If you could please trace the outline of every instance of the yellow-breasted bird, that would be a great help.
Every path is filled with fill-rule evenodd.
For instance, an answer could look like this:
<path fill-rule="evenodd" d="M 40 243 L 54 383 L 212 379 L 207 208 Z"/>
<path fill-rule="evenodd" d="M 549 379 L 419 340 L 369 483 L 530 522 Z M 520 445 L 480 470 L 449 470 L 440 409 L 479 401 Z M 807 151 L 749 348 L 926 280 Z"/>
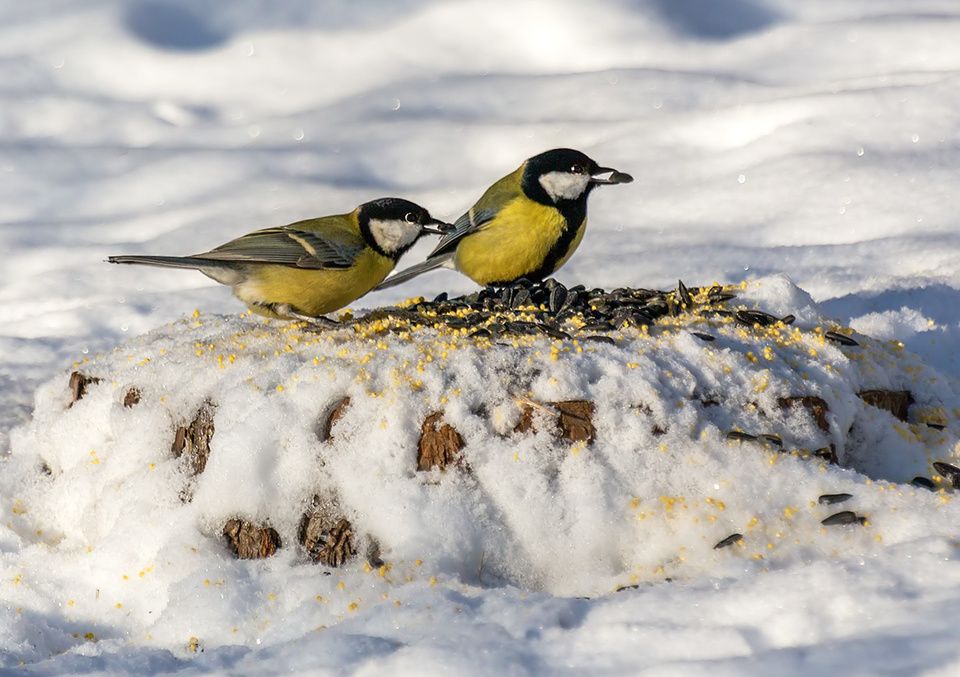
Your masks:
<path fill-rule="evenodd" d="M 492 185 L 472 207 L 455 222 L 452 232 L 446 234 L 425 261 L 389 277 L 379 288 L 391 287 L 435 268 L 444 267 L 460 271 L 481 285 L 507 285 L 523 277 L 538 282 L 556 271 L 567 261 L 579 245 L 585 231 L 587 199 L 597 185 L 632 182 L 632 176 L 613 169 L 602 167 L 582 152 L 571 149 L 553 149 L 530 158 L 517 169 Z"/>
<path fill-rule="evenodd" d="M 442 234 L 452 229 L 452 225 L 436 220 L 420 205 L 398 198 L 382 198 L 361 205 L 350 213 L 316 218 L 252 232 L 207 252 L 186 257 L 137 255 L 108 257 L 111 263 L 144 264 L 165 267 L 195 269 L 218 282 L 232 287 L 233 293 L 255 313 L 274 318 L 303 320 L 319 324 L 332 322 L 320 316 L 346 306 L 377 286 L 393 269 L 398 259 L 425 233 Z"/>

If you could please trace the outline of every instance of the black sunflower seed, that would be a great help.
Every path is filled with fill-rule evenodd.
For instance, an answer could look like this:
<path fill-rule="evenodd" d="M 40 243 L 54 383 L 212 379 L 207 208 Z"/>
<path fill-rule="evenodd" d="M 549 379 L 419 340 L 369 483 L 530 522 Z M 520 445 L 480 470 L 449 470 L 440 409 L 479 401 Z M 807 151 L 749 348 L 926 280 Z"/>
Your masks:
<path fill-rule="evenodd" d="M 580 337 L 582 340 L 595 342 L 600 343 L 604 343 L 612 345 L 616 345 L 616 341 L 612 337 L 600 335 L 589 335 Z"/>
<path fill-rule="evenodd" d="M 829 516 L 821 521 L 821 524 L 826 526 L 845 525 L 857 523 L 863 524 L 866 520 L 855 513 L 851 511 L 842 511 Z"/>
<path fill-rule="evenodd" d="M 567 290 L 561 285 L 556 285 L 550 292 L 548 307 L 551 312 L 556 313 L 563 307 L 568 295 Z"/>
<path fill-rule="evenodd" d="M 743 535 L 738 533 L 734 533 L 718 542 L 717 544 L 713 546 L 713 549 L 722 549 L 743 541 Z"/>
<path fill-rule="evenodd" d="M 543 323 L 536 323 L 541 332 L 555 339 L 562 340 L 568 340 L 572 338 L 570 335 L 563 331 L 555 328 Z"/>
<path fill-rule="evenodd" d="M 514 309 L 529 304 L 531 300 L 531 294 L 529 290 L 519 287 L 513 295 L 510 302 L 510 307 Z"/>
<path fill-rule="evenodd" d="M 791 325 L 796 319 L 795 315 L 789 314 L 781 318 L 780 317 L 780 322 L 786 325 Z"/>
<path fill-rule="evenodd" d="M 732 430 L 734 431 L 729 431 L 726 435 L 726 439 L 730 440 L 743 441 L 754 441 L 758 438 L 754 435 L 740 431 Z"/>
<path fill-rule="evenodd" d="M 585 291 L 585 286 L 581 284 L 568 288 L 568 292 L 575 292 L 579 293 Z"/>
<path fill-rule="evenodd" d="M 818 503 L 822 505 L 830 505 L 842 503 L 852 498 L 852 495 L 847 493 L 840 493 L 836 494 L 823 494 L 818 497 Z"/>
<path fill-rule="evenodd" d="M 769 326 L 774 324 L 779 320 L 774 316 L 765 312 L 757 310 L 739 310 L 734 314 L 735 319 L 742 324 L 749 326 L 756 324 L 762 326 Z"/>
<path fill-rule="evenodd" d="M 567 291 L 566 298 L 560 307 L 560 311 L 576 307 L 580 299 L 580 292 L 571 289 Z"/>
<path fill-rule="evenodd" d="M 490 338 L 491 334 L 490 330 L 486 328 L 481 328 L 474 331 L 470 334 L 470 337 L 477 338 Z"/>
<path fill-rule="evenodd" d="M 946 426 L 942 424 L 928 422 L 927 421 L 926 426 L 932 428 L 936 430 L 943 430 L 947 427 Z"/>
<path fill-rule="evenodd" d="M 580 331 L 587 331 L 591 332 L 602 331 L 611 331 L 614 327 L 608 322 L 604 321 L 602 322 L 595 322 L 587 324 L 580 328 Z"/>
<path fill-rule="evenodd" d="M 695 332 L 691 332 L 692 335 L 704 341 L 710 342 L 715 341 L 715 337 L 709 334 L 693 331 Z"/>
<path fill-rule="evenodd" d="M 933 463 L 933 467 L 940 476 L 950 480 L 953 487 L 956 488 L 960 488 L 960 468 L 948 463 L 939 461 Z"/>
<path fill-rule="evenodd" d="M 774 434 L 761 434 L 758 438 L 762 441 L 778 448 L 779 449 L 783 449 L 783 442 L 782 438 L 778 435 Z"/>
<path fill-rule="evenodd" d="M 825 338 L 845 346 L 858 346 L 859 344 L 857 341 L 845 335 L 833 331 L 829 331 L 824 334 Z"/>
<path fill-rule="evenodd" d="M 736 295 L 731 293 L 720 292 L 709 296 L 709 300 L 712 302 L 724 302 L 736 298 Z"/>
<path fill-rule="evenodd" d="M 678 296 L 682 304 L 684 304 L 689 310 L 693 305 L 693 301 L 689 291 L 682 281 L 683 280 L 678 280 L 678 288 L 677 290 Z"/>
<path fill-rule="evenodd" d="M 514 321 L 506 323 L 506 329 L 512 333 L 523 334 L 537 333 L 538 329 L 537 325 L 531 322 L 521 321 Z"/>
<path fill-rule="evenodd" d="M 446 292 L 442 292 L 436 296 L 433 300 L 433 303 L 440 303 L 448 300 L 448 293 Z"/>
<path fill-rule="evenodd" d="M 934 482 L 928 478 L 921 476 L 917 476 L 911 480 L 910 484 L 917 487 L 933 490 L 937 487 Z"/>

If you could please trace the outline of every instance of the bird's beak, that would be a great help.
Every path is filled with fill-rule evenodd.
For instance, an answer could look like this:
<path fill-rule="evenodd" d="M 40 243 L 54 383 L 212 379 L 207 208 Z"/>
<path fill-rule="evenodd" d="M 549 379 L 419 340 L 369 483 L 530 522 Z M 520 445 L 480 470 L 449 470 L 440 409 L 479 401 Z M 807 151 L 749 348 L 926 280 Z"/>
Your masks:
<path fill-rule="evenodd" d="M 422 226 L 421 232 L 425 234 L 444 235 L 452 231 L 456 227 L 452 224 L 433 219 Z"/>
<path fill-rule="evenodd" d="M 614 184 L 629 183 L 633 181 L 633 177 L 630 175 L 611 168 L 599 167 L 591 173 L 590 183 L 598 185 L 607 185 Z M 599 174 L 609 174 L 608 178 L 601 178 L 597 176 Z"/>

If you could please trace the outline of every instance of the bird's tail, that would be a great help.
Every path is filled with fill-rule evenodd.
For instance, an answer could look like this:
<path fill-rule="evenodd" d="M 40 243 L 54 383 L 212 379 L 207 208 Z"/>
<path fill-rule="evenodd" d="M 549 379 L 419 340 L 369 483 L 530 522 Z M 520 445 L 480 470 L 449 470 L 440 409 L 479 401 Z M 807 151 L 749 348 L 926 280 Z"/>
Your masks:
<path fill-rule="evenodd" d="M 406 269 L 389 277 L 376 287 L 377 290 L 393 287 L 409 280 L 423 273 L 442 267 L 450 266 L 453 256 L 452 253 L 448 255 L 443 255 L 428 259 L 420 263 Z"/>
<path fill-rule="evenodd" d="M 138 264 L 162 267 L 190 269 L 196 269 L 217 267 L 221 262 L 195 257 L 158 256 L 146 255 L 123 255 L 108 257 L 107 262 L 121 264 Z"/>
<path fill-rule="evenodd" d="M 197 270 L 208 277 L 222 284 L 232 285 L 240 282 L 244 277 L 236 262 L 214 260 L 196 256 L 181 257 L 171 256 L 136 255 L 109 256 L 107 262 L 121 264 L 140 264 L 160 267 Z"/>

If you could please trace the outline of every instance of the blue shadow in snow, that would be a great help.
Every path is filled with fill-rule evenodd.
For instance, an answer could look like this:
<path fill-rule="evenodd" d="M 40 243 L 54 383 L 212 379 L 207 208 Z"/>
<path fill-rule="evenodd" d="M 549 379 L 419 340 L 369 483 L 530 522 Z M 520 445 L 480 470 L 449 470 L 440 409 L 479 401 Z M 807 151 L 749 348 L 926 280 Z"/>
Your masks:
<path fill-rule="evenodd" d="M 698 38 L 712 40 L 724 40 L 764 30 L 778 22 L 781 16 L 770 8 L 754 0 L 649 0 L 650 4 L 657 14 L 678 34 Z"/>
<path fill-rule="evenodd" d="M 227 33 L 217 30 L 202 14 L 196 13 L 184 5 L 160 0 L 147 0 L 130 4 L 123 19 L 126 27 L 141 40 L 157 48 L 178 51 L 198 51 L 213 48 L 225 42 L 230 37 Z"/>

